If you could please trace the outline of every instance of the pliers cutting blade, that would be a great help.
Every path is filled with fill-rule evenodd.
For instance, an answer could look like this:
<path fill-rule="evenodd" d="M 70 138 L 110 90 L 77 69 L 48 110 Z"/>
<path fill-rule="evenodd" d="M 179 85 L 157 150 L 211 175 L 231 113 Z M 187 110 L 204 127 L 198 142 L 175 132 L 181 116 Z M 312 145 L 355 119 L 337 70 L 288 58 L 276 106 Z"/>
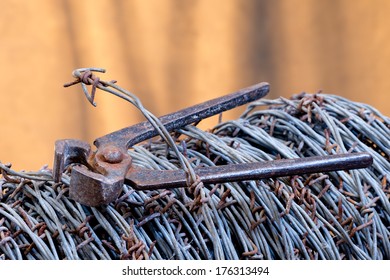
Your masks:
<path fill-rule="evenodd" d="M 70 198 L 89 206 L 96 206 L 109 204 L 118 198 L 124 183 L 138 190 L 148 190 L 164 188 L 188 187 L 186 172 L 182 170 L 153 170 L 143 169 L 132 165 L 132 160 L 127 151 L 134 145 L 148 139 L 158 135 L 158 131 L 147 121 L 141 123 L 125 128 L 96 139 L 93 144 L 98 148 L 93 152 L 88 143 L 79 140 L 67 139 L 56 141 L 53 174 L 55 181 L 59 182 L 66 167 L 72 164 L 71 175 L 69 194 Z M 205 184 L 210 184 L 237 181 L 241 181 L 330 171 L 363 168 L 372 164 L 372 156 L 367 153 L 354 153 L 294 159 L 286 159 L 271 161 L 198 168 L 195 171 L 200 180 Z M 161 117 L 160 121 L 169 132 L 220 113 L 262 98 L 269 92 L 269 85 L 265 83 L 260 83 L 250 87 L 242 89 L 237 92 L 214 99 Z"/>

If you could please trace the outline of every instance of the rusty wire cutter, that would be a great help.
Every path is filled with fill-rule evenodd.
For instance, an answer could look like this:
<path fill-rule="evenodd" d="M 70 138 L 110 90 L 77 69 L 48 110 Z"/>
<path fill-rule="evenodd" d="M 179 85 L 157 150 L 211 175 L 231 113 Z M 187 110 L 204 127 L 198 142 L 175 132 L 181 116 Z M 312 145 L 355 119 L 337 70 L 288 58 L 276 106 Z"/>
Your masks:
<path fill-rule="evenodd" d="M 109 134 L 95 140 L 96 151 L 92 151 L 89 144 L 79 140 L 68 139 L 56 141 L 53 174 L 55 181 L 60 181 L 62 174 L 67 166 L 71 164 L 79 164 L 72 167 L 69 194 L 70 198 L 89 206 L 106 205 L 115 200 L 119 195 L 124 183 L 138 190 L 148 190 L 164 188 L 188 187 L 186 172 L 182 170 L 150 170 L 132 166 L 132 160 L 127 150 L 136 144 L 158 135 L 158 131 L 147 121 L 146 121 Z M 271 161 L 197 168 L 195 170 L 197 175 L 204 184 L 210 184 L 305 174 L 310 173 L 363 168 L 372 164 L 372 156 L 367 153 L 355 153 L 292 159 L 284 159 Z M 261 83 L 224 96 L 164 116 L 159 119 L 167 130 L 171 131 L 199 121 L 222 112 L 264 97 L 269 92 L 269 84 Z"/>

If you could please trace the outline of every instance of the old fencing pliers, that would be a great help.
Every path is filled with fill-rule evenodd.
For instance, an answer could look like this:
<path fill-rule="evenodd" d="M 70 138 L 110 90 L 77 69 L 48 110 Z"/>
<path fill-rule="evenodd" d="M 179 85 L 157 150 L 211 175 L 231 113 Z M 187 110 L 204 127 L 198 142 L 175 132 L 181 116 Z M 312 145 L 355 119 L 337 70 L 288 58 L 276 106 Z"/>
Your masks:
<path fill-rule="evenodd" d="M 93 141 L 98 150 L 92 151 L 89 144 L 79 140 L 68 139 L 56 141 L 53 174 L 54 180 L 60 182 L 63 171 L 72 164 L 69 194 L 70 198 L 89 206 L 106 205 L 118 198 L 124 183 L 138 190 L 148 190 L 164 188 L 177 188 L 189 186 L 187 174 L 184 170 L 155 170 L 143 169 L 132 165 L 132 160 L 127 150 L 136 144 L 160 134 L 158 127 L 153 126 L 149 120 L 122 129 L 99 138 Z M 284 159 L 265 162 L 259 162 L 208 167 L 195 168 L 196 175 L 205 184 L 210 184 L 296 175 L 311 173 L 353 169 L 368 167 L 373 161 L 371 155 L 367 153 L 355 153 L 292 159 Z M 164 116 L 158 119 L 169 132 L 209 117 L 264 97 L 269 92 L 269 85 L 265 83 L 261 83 L 242 89 L 237 92 L 214 99 Z M 73 71 L 75 81 L 64 86 L 82 83 L 83 90 L 91 104 L 95 105 L 94 98 L 96 88 L 108 91 L 110 87 L 116 90 L 122 89 L 115 85 L 115 81 L 108 82 L 102 81 L 94 75 L 92 71 L 105 72 L 99 68 L 84 68 Z M 124 91 L 133 98 L 119 96 L 131 102 L 141 106 L 138 100 L 128 92 Z M 85 85 L 92 85 L 92 92 L 88 93 Z M 117 96 L 117 91 L 109 91 Z"/>

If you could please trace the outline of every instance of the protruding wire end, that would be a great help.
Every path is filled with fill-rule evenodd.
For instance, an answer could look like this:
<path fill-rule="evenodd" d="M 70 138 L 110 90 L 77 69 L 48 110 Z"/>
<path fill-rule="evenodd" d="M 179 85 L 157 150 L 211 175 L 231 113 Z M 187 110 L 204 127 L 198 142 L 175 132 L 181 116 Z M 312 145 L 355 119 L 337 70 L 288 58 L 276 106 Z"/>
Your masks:
<path fill-rule="evenodd" d="M 81 82 L 78 78 L 77 80 L 70 82 L 64 84 L 63 87 L 68 87 L 72 86 Z"/>

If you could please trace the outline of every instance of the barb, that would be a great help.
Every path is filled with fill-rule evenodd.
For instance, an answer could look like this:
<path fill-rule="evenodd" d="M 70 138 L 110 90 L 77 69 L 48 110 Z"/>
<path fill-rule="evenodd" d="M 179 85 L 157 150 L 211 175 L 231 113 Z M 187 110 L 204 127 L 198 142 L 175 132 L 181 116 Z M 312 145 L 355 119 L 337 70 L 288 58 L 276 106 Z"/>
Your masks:
<path fill-rule="evenodd" d="M 106 71 L 105 69 L 99 68 L 82 68 L 80 69 L 74 70 L 72 74 L 76 79 L 75 81 L 64 84 L 64 87 L 68 87 L 81 83 L 83 91 L 86 97 L 90 103 L 94 106 L 96 106 L 96 103 L 94 101 L 96 90 L 98 86 L 107 86 L 104 81 L 100 81 L 100 78 L 95 75 L 94 75 L 92 71 L 103 73 L 107 72 Z M 88 92 L 86 85 L 92 85 L 91 93 Z M 111 81 L 111 83 L 115 83 L 117 81 Z"/>

